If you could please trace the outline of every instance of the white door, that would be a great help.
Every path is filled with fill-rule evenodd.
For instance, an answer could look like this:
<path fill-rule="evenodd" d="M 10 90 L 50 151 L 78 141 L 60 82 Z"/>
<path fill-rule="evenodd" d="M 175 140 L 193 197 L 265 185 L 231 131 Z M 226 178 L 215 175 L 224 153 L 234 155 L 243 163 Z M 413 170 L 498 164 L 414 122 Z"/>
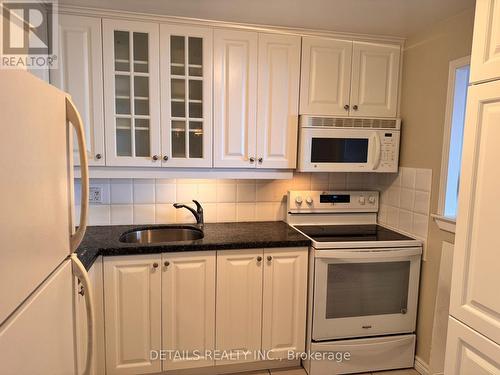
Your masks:
<path fill-rule="evenodd" d="M 252 250 L 230 250 L 217 252 L 217 291 L 216 314 L 216 350 L 229 352 L 233 359 L 217 361 L 216 364 L 229 364 L 254 360 L 254 352 L 261 349 L 262 290 L 263 268 L 263 250 L 250 249 Z"/>
<path fill-rule="evenodd" d="M 500 273 L 498 269 L 500 262 L 500 239 L 497 234 L 500 223 L 499 207 L 497 203 L 500 186 L 500 176 L 497 172 L 500 155 L 500 81 L 470 87 L 468 93 L 467 109 L 463 148 L 457 223 L 453 264 L 452 285 L 449 314 L 500 345 L 500 300 L 497 286 L 500 285 Z"/>
<path fill-rule="evenodd" d="M 272 34 L 259 34 L 258 57 L 258 93 L 257 116 L 257 168 L 296 168 L 298 124 L 298 112 L 301 40 L 299 36 Z"/>
<path fill-rule="evenodd" d="M 264 249 L 264 256 L 263 311 L 262 334 L 262 350 L 270 350 L 272 358 L 287 358 L 288 351 L 304 352 L 305 346 L 307 291 L 307 280 L 308 248 L 287 248 L 285 249 Z"/>
<path fill-rule="evenodd" d="M 213 30 L 209 28 L 160 24 L 160 74 L 161 78 L 162 150 L 162 167 L 212 167 L 212 113 L 213 49 L 212 44 Z"/>
<path fill-rule="evenodd" d="M 495 375 L 500 374 L 500 346 L 492 341 L 479 334 L 475 331 L 450 316 L 449 321 L 447 339 L 447 353 L 451 354 L 445 357 L 445 374 L 450 375 Z"/>
<path fill-rule="evenodd" d="M 104 276 L 105 320 L 106 354 L 106 371 L 107 375 L 116 374 L 136 374 L 154 373 L 162 371 L 160 360 L 151 358 L 151 351 L 159 351 L 161 347 L 161 270 L 160 266 L 161 258 L 159 254 L 146 255 L 120 256 L 107 257 L 103 258 Z"/>
<path fill-rule="evenodd" d="M 88 161 L 90 165 L 105 165 L 104 136 L 103 78 L 102 73 L 102 50 L 101 19 L 97 18 L 60 14 L 59 19 L 59 66 L 57 70 L 50 70 L 51 82 L 57 87 L 70 94 L 82 118 L 85 131 Z M 78 145 L 74 136 L 75 141 L 74 150 L 75 165 L 79 165 Z"/>
<path fill-rule="evenodd" d="M 471 61 L 470 81 L 473 83 L 496 79 L 500 79 L 500 2 L 495 0 L 477 0 L 476 5 L 474 31 Z"/>
<path fill-rule="evenodd" d="M 8 375 L 29 375 L 36 374 L 69 375 L 75 374 L 75 342 L 74 327 L 75 321 L 73 291 L 73 277 L 71 260 L 63 263 L 21 306 L 7 321 L 0 325 L 0 373 Z M 27 260 L 26 268 L 30 268 Z"/>
<path fill-rule="evenodd" d="M 396 117 L 398 106 L 398 99 L 400 64 L 400 45 L 390 45 L 361 42 L 354 42 L 353 47 L 351 88 L 350 101 L 350 116 L 378 117 Z"/>
<path fill-rule="evenodd" d="M 352 41 L 328 39 L 313 37 L 303 37 L 302 48 L 302 58 L 300 100 L 300 114 L 329 115 L 347 115 L 349 110 L 349 101 L 351 74 Z"/>
<path fill-rule="evenodd" d="M 258 34 L 254 32 L 217 29 L 214 33 L 214 167 L 254 168 L 256 160 L 257 69 L 257 54 Z"/>
<path fill-rule="evenodd" d="M 183 356 L 167 356 L 163 364 L 163 371 L 206 366 L 211 366 L 215 363 L 212 358 L 206 358 L 204 354 L 208 351 L 215 351 L 215 294 L 216 254 L 213 250 L 206 252 L 166 253 L 162 255 L 163 266 L 162 287 L 162 327 L 163 341 L 162 348 L 169 353 L 176 351 L 183 353 Z"/>
<path fill-rule="evenodd" d="M 119 20 L 103 19 L 103 54 L 106 134 L 106 164 L 113 166 L 161 166 L 160 153 L 159 50 L 159 24 Z"/>

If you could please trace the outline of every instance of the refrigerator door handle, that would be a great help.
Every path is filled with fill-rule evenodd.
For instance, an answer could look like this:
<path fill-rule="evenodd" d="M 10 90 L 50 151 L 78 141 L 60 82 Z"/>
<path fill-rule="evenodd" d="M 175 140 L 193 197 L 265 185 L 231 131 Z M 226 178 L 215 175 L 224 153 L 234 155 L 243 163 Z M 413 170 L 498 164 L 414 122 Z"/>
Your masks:
<path fill-rule="evenodd" d="M 79 226 L 77 230 L 70 236 L 70 245 L 72 254 L 78 247 L 82 240 L 86 230 L 89 204 L 89 187 L 88 164 L 83 123 L 80 115 L 74 104 L 71 100 L 69 96 L 66 96 L 66 117 L 68 122 L 70 122 L 75 129 L 77 137 L 79 150 L 81 177 L 81 208 Z"/>
<path fill-rule="evenodd" d="M 72 267 L 74 276 L 79 279 L 85 291 L 84 295 L 86 308 L 87 322 L 87 346 L 85 367 L 82 375 L 87 375 L 91 374 L 92 364 L 94 354 L 93 350 L 94 346 L 94 315 L 93 294 L 91 285 L 87 271 L 75 253 L 71 254 Z"/>

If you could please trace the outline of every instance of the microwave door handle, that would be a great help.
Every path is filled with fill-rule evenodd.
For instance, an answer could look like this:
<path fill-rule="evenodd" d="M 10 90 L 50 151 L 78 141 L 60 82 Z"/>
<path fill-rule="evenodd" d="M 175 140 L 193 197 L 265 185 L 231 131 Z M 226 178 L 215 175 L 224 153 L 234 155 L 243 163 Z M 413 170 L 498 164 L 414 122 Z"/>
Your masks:
<path fill-rule="evenodd" d="M 374 154 L 372 166 L 372 170 L 376 170 L 378 167 L 380 163 L 381 157 L 381 140 L 379 135 L 376 131 L 372 137 L 372 141 L 374 145 Z"/>

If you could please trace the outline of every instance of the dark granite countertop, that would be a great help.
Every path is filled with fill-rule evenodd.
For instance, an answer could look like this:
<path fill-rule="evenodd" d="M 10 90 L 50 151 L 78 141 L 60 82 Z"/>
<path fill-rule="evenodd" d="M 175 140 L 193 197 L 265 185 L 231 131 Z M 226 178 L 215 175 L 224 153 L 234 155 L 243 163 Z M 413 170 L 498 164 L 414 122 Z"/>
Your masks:
<path fill-rule="evenodd" d="M 150 225 L 88 226 L 82 243 L 76 253 L 88 271 L 99 255 L 105 256 L 173 252 L 192 251 L 259 248 L 309 246 L 310 240 L 295 230 L 286 223 L 281 221 L 276 222 L 246 222 L 224 223 L 208 223 L 203 226 L 204 238 L 199 240 L 145 245 L 143 244 L 123 243 L 119 241 L 121 234 L 136 228 L 169 226 L 167 225 Z"/>

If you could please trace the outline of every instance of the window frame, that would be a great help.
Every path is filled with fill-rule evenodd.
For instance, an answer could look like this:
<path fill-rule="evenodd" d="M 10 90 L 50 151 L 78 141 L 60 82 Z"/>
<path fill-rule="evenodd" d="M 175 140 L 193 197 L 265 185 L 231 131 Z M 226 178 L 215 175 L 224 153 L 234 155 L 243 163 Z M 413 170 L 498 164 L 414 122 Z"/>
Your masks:
<path fill-rule="evenodd" d="M 455 85 L 455 79 L 457 70 L 468 65 L 470 66 L 471 56 L 467 56 L 450 61 L 449 66 L 448 82 L 446 107 L 443 138 L 442 155 L 440 179 L 439 191 L 438 210 L 437 214 L 432 215 L 440 228 L 441 229 L 450 232 L 455 233 L 456 217 L 444 216 L 445 209 L 447 185 L 448 183 L 448 176 L 449 158 L 452 124 L 452 120 L 454 107 Z"/>

